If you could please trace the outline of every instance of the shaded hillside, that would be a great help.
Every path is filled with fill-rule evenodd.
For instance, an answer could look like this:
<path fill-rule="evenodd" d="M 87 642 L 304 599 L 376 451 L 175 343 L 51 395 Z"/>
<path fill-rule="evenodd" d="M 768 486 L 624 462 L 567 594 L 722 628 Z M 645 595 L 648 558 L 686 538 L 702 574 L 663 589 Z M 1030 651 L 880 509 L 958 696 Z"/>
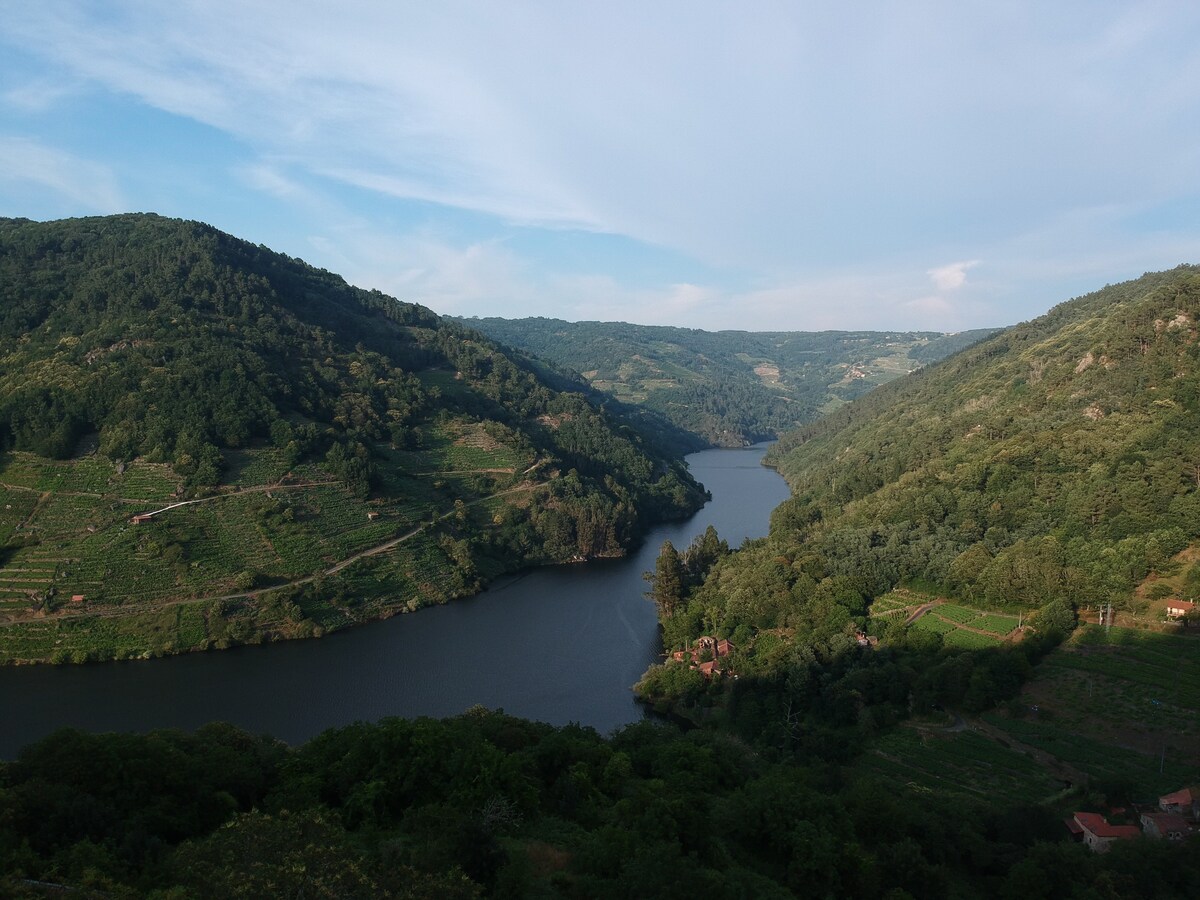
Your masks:
<path fill-rule="evenodd" d="M 993 332 L 987 329 L 948 335 L 925 332 L 707 332 L 695 329 L 592 322 L 573 323 L 545 318 L 516 319 L 483 318 L 462 320 L 499 341 L 581 374 L 595 387 L 623 401 L 642 407 L 714 445 L 731 446 L 773 438 L 890 380 L 950 354 Z"/>
<path fill-rule="evenodd" d="M 1200 594 L 1200 464 L 1200 271 L 1188 265 L 1080 297 L 861 399 L 780 441 L 770 456 L 789 479 L 794 495 L 773 513 L 770 535 L 731 553 L 710 537 L 684 550 L 663 546 L 651 582 L 670 657 L 644 675 L 638 694 L 657 708 L 776 746 L 829 756 L 861 754 L 851 771 L 890 778 L 927 797 L 986 797 L 995 804 L 1023 802 L 1069 816 L 1073 811 L 1155 806 L 1158 795 L 1200 781 L 1196 723 L 1200 702 L 1200 640 L 1194 627 L 1164 621 L 1164 593 Z M 1096 627 L 1099 606 L 1111 603 L 1123 627 Z"/>
<path fill-rule="evenodd" d="M 769 456 L 789 480 L 794 495 L 774 512 L 770 536 L 716 562 L 705 580 L 677 590 L 661 616 L 668 646 L 683 647 L 706 631 L 733 639 L 742 673 L 785 679 L 803 695 L 816 689 L 812 668 L 855 645 L 857 631 L 883 638 L 882 646 L 946 647 L 947 657 L 890 677 L 892 687 L 932 703 L 983 709 L 1014 694 L 1046 647 L 1014 655 L 1003 650 L 1026 635 L 1016 627 L 1032 623 L 1037 633 L 1070 633 L 1078 615 L 1095 617 L 1102 602 L 1120 610 L 1146 604 L 1133 591 L 1150 575 L 1169 575 L 1184 587 L 1200 582 L 1193 557 L 1179 552 L 1200 539 L 1200 341 L 1200 272 L 1185 265 L 1081 297 L 873 393 L 780 441 Z M 965 603 L 903 627 L 940 595 Z M 673 689 L 653 673 L 646 693 L 670 695 Z M 990 647 L 981 664 L 955 651 Z M 860 683 L 857 702 L 871 693 Z"/>
<path fill-rule="evenodd" d="M 337 276 L 197 224 L 142 214 L 44 223 L 0 219 L 0 460 L 0 541 L 0 624 L 0 654 L 5 659 L 74 658 L 156 652 L 323 631 L 469 592 L 497 572 L 527 564 L 620 553 L 652 520 L 687 514 L 702 501 L 701 491 L 679 462 L 581 393 L 550 388 L 530 365 L 480 335 L 418 306 L 351 287 Z"/>
<path fill-rule="evenodd" d="M 579 726 L 556 728 L 478 709 L 445 721 L 391 719 L 328 731 L 296 749 L 218 723 L 185 733 L 85 735 L 65 728 L 0 766 L 0 890 L 6 897 L 34 898 L 79 892 L 81 896 L 400 898 L 561 897 L 850 898 L 1064 897 L 1192 898 L 1200 881 L 1199 841 L 1125 841 L 1103 855 L 1061 839 L 1062 824 L 1051 809 L 1017 802 L 1000 792 L 944 797 L 897 779 L 894 773 L 859 775 L 847 784 L 827 764 L 790 761 L 708 729 L 684 732 L 645 722 L 605 739 Z"/>

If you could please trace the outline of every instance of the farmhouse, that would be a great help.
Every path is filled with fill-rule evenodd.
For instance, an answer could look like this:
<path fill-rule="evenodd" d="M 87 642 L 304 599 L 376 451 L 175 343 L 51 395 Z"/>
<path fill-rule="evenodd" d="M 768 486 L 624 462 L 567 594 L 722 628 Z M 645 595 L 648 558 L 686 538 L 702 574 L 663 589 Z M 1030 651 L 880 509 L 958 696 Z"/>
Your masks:
<path fill-rule="evenodd" d="M 83 603 L 85 599 L 85 596 L 81 594 L 76 594 L 71 596 L 70 601 L 72 603 Z"/>
<path fill-rule="evenodd" d="M 1112 825 L 1100 814 L 1084 812 L 1074 812 L 1073 817 L 1076 825 L 1081 829 L 1084 843 L 1095 853 L 1106 853 L 1114 840 L 1138 838 L 1142 833 L 1136 825 Z"/>
<path fill-rule="evenodd" d="M 1174 620 L 1186 617 L 1196 612 L 1196 603 L 1192 601 L 1188 601 L 1175 599 L 1169 599 L 1166 604 L 1165 610 L 1167 618 Z"/>
<path fill-rule="evenodd" d="M 1195 821 L 1200 821 L 1200 793 L 1190 788 L 1184 788 L 1180 790 L 1160 797 L 1158 802 L 1159 808 L 1162 812 L 1176 814 Z"/>
<path fill-rule="evenodd" d="M 134 515 L 131 519 L 131 524 L 138 525 L 151 521 L 152 516 L 148 514 L 140 514 L 138 515 Z"/>
<path fill-rule="evenodd" d="M 1156 812 L 1143 813 L 1140 817 L 1144 834 L 1151 838 L 1178 841 L 1183 840 L 1191 832 L 1188 823 L 1182 816 L 1174 813 Z"/>

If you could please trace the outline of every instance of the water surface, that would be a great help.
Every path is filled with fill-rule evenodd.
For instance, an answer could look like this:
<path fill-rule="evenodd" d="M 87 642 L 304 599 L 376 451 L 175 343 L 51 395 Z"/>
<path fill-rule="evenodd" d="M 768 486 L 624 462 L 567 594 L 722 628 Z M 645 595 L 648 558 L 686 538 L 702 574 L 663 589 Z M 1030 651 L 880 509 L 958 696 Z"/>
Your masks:
<path fill-rule="evenodd" d="M 20 747 L 66 724 L 91 731 L 144 731 L 165 726 L 192 729 L 215 719 L 298 743 L 329 727 L 388 716 L 455 715 L 476 704 L 559 725 L 575 721 L 606 732 L 643 717 L 630 689 L 660 651 L 654 605 L 645 599 L 643 573 L 651 569 L 664 539 L 682 549 L 711 523 L 732 546 L 767 532 L 770 511 L 789 495 L 783 479 L 760 464 L 765 445 L 743 450 L 709 450 L 687 457 L 692 473 L 712 492 L 713 500 L 688 521 L 657 527 L 629 558 L 546 568 L 501 580 L 477 596 L 321 638 L 150 660 L 81 666 L 0 667 L 0 758 L 12 758 Z"/>

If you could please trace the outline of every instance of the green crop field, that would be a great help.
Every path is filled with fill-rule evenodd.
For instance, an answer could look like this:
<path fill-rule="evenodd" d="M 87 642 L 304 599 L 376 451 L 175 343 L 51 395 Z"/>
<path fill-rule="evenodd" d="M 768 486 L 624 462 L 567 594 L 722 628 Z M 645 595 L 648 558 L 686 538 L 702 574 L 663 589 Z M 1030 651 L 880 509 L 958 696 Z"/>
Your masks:
<path fill-rule="evenodd" d="M 1016 802 L 1036 802 L 1047 799 L 1064 787 L 1040 765 L 1026 756 L 972 731 L 936 732 L 900 727 L 882 736 L 855 762 L 852 771 L 859 774 L 874 773 L 913 787 L 989 799 L 1000 798 Z"/>
<path fill-rule="evenodd" d="M 1055 722 L 1038 721 L 1008 718 L 995 713 L 985 715 L 984 719 L 1021 742 L 1045 751 L 1083 772 L 1099 783 L 1129 784 L 1136 800 L 1149 800 L 1192 781 L 1196 775 L 1195 767 L 1164 756 L 1140 753 L 1080 734 Z"/>
<path fill-rule="evenodd" d="M 981 613 L 977 610 L 951 604 L 945 604 L 935 607 L 932 613 L 960 624 L 969 624 L 980 617 Z"/>
<path fill-rule="evenodd" d="M 963 649 L 980 649 L 997 645 L 1006 636 L 1017 628 L 1018 618 L 983 611 L 955 604 L 944 603 L 934 607 L 914 623 L 913 627 L 942 634 L 945 646 Z"/>
<path fill-rule="evenodd" d="M 957 625 L 952 622 L 927 613 L 927 614 L 918 619 L 914 622 L 912 627 L 930 631 L 944 635 L 957 629 Z"/>
<path fill-rule="evenodd" d="M 1019 620 L 1015 617 L 992 614 L 986 614 L 969 623 L 971 627 L 1002 636 L 1006 636 L 1017 628 Z"/>
<path fill-rule="evenodd" d="M 1000 638 L 987 634 L 982 634 L 959 628 L 943 634 L 944 646 L 968 649 L 981 649 L 998 645 L 1000 642 Z"/>
<path fill-rule="evenodd" d="M 913 598 L 893 592 L 875 599 L 870 606 L 869 615 L 873 617 L 886 616 L 890 617 L 915 604 Z"/>

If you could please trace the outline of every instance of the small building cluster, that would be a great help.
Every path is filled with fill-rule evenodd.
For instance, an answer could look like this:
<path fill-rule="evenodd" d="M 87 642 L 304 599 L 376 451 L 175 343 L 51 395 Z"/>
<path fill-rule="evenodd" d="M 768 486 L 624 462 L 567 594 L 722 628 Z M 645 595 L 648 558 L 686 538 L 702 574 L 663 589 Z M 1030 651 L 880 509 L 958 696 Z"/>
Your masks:
<path fill-rule="evenodd" d="M 1191 617 L 1197 612 L 1196 602 L 1177 599 L 1170 599 L 1166 601 L 1165 612 L 1167 619 L 1174 621 Z"/>
<path fill-rule="evenodd" d="M 1157 808 L 1141 812 L 1139 817 L 1140 825 L 1109 823 L 1106 817 L 1098 813 L 1077 812 L 1063 822 L 1074 839 L 1084 843 L 1093 851 L 1099 853 L 1107 852 L 1114 841 L 1143 837 L 1154 839 L 1180 841 L 1200 828 L 1200 792 L 1188 787 L 1159 798 Z M 1113 810 L 1121 814 L 1125 810 Z"/>
<path fill-rule="evenodd" d="M 675 661 L 688 663 L 690 667 L 697 670 L 706 678 L 726 673 L 728 658 L 734 649 L 733 645 L 726 639 L 718 639 L 711 636 L 702 636 L 695 641 L 691 649 L 675 651 L 670 655 Z"/>

